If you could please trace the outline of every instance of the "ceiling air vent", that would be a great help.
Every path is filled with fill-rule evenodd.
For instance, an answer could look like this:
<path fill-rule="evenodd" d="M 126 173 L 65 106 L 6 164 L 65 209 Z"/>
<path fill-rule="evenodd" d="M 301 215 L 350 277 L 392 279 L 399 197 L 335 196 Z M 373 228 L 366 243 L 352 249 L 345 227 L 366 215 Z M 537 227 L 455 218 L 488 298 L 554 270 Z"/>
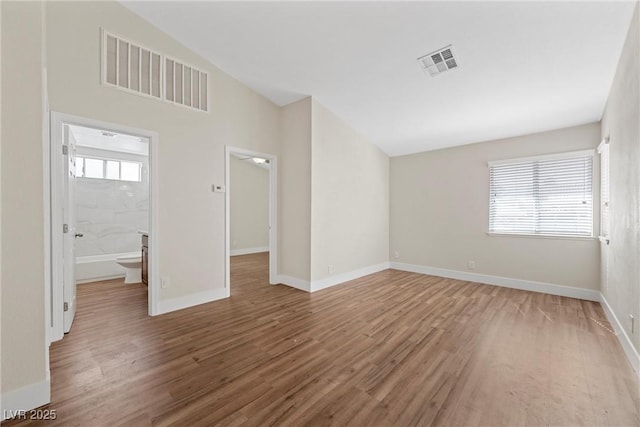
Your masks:
<path fill-rule="evenodd" d="M 458 68 L 458 66 L 451 45 L 450 45 L 418 58 L 418 62 L 425 72 L 430 76 L 434 76 L 453 69 Z"/>

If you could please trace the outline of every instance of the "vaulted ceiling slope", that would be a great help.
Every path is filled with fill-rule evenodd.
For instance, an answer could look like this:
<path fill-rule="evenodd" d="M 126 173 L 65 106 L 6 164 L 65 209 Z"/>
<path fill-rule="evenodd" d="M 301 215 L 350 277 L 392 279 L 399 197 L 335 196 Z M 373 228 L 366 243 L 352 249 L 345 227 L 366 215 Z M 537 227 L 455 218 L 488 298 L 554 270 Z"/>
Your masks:
<path fill-rule="evenodd" d="M 399 155 L 561 128 L 600 120 L 635 5 L 634 1 L 500 2 L 178 2 L 144 1 L 123 3 L 130 9 L 204 57 L 220 68 L 279 105 L 285 105 L 310 94 L 390 155 Z M 458 65 L 456 69 L 431 77 L 418 66 L 417 58 L 448 45 L 453 46 Z"/>

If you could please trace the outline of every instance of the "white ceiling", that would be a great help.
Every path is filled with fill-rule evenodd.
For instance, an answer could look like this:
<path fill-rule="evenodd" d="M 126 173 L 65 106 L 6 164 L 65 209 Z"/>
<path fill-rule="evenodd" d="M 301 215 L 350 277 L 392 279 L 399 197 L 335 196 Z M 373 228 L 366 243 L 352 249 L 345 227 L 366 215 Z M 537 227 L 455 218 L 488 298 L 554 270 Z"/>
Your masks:
<path fill-rule="evenodd" d="M 69 128 L 75 137 L 77 146 L 117 152 L 133 154 L 137 155 L 148 156 L 149 148 L 148 139 L 140 137 L 118 133 L 111 132 L 93 128 L 69 125 Z"/>
<path fill-rule="evenodd" d="M 232 151 L 231 155 L 239 160 L 244 161 L 251 165 L 259 168 L 268 170 L 270 169 L 270 165 L 268 160 L 250 156 L 240 154 L 233 152 Z M 255 159 L 259 159 L 264 160 L 264 163 L 259 163 L 254 160 Z"/>
<path fill-rule="evenodd" d="M 278 104 L 283 106 L 310 94 L 390 155 L 398 155 L 566 127 L 600 120 L 634 8 L 634 1 L 505 2 L 169 2 L 124 2 L 132 10 L 204 57 L 220 68 Z M 460 69 L 430 78 L 421 69 L 415 59 L 452 43 Z"/>

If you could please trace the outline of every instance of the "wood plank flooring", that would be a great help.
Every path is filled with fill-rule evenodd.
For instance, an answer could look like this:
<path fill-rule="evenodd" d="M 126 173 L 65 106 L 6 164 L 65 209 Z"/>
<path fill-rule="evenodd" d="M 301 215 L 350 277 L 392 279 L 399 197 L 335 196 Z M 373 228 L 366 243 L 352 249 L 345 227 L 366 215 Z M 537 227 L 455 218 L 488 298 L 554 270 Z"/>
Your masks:
<path fill-rule="evenodd" d="M 5 425 L 90 426 L 257 426 L 274 425 L 429 426 L 512 426 L 583 425 L 639 426 L 639 384 L 599 304 L 572 299 L 391 270 L 374 274 L 312 295 L 284 286 L 268 286 L 268 258 L 266 254 L 232 257 L 232 298 L 152 318 L 146 316 L 146 288 L 142 285 L 125 285 L 119 280 L 78 286 L 78 314 L 71 332 L 51 347 L 52 401 L 46 408 L 57 410 L 57 420 L 42 422 L 9 420 Z"/>

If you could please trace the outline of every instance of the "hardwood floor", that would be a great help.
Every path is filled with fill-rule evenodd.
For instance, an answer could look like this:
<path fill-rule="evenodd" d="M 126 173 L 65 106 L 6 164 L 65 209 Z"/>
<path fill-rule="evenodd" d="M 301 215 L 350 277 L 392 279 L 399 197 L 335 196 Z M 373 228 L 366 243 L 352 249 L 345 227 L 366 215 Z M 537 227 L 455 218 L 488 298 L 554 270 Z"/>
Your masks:
<path fill-rule="evenodd" d="M 58 420 L 42 422 L 10 421 L 6 425 L 157 426 L 369 425 L 386 426 L 425 425 L 454 426 L 596 425 L 639 426 L 639 384 L 598 303 L 388 270 L 310 295 L 285 286 L 269 286 L 266 254 L 232 257 L 232 298 L 152 318 L 146 317 L 146 287 L 113 281 L 78 286 L 78 315 L 71 333 L 51 347 L 52 403 L 46 407 L 57 411 Z"/>

